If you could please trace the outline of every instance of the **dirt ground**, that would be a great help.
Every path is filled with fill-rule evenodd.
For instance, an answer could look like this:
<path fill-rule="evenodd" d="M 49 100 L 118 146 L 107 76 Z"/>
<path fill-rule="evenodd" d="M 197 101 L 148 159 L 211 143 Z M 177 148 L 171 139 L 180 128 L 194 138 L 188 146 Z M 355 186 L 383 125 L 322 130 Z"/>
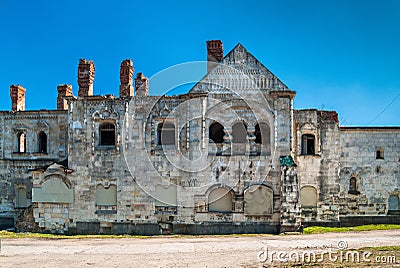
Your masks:
<path fill-rule="evenodd" d="M 288 258 L 289 254 L 301 255 L 305 252 L 317 252 L 330 251 L 337 252 L 339 244 L 340 249 L 355 249 L 364 247 L 395 246 L 400 246 L 400 230 L 393 230 L 389 231 L 380 231 L 341 233 L 331 233 L 315 235 L 288 235 L 228 236 L 183 237 L 118 238 L 108 239 L 1 239 L 0 267 L 136 267 L 234 267 L 285 267 L 288 263 L 280 261 Z M 400 256 L 397 251 L 396 264 L 390 263 L 377 263 L 376 255 L 379 254 L 387 260 L 384 252 L 373 252 L 373 256 L 369 256 L 369 263 L 364 266 L 395 267 L 400 267 Z M 341 261 L 337 259 L 332 266 L 343 267 L 360 267 L 360 264 L 350 265 L 351 259 Z M 320 267 L 321 265 L 308 261 L 308 265 Z M 296 266 L 293 262 L 289 262 L 290 267 Z M 282 259 L 277 259 L 280 251 Z M 324 255 L 327 260 L 329 255 Z M 271 258 L 274 262 L 271 266 Z"/>

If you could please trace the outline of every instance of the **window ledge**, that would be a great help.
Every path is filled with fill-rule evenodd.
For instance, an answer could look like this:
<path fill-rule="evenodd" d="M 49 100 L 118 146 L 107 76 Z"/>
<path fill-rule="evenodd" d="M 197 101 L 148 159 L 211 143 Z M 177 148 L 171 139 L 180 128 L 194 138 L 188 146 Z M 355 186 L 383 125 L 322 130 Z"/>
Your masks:
<path fill-rule="evenodd" d="M 349 194 L 358 195 L 361 193 L 358 191 L 348 191 Z"/>
<path fill-rule="evenodd" d="M 322 155 L 318 154 L 301 154 L 298 156 L 309 157 L 319 157 Z"/>
<path fill-rule="evenodd" d="M 96 209 L 95 214 L 117 214 L 117 210 L 97 210 Z"/>
<path fill-rule="evenodd" d="M 32 153 L 33 156 L 48 156 L 48 153 L 34 152 L 36 153 Z"/>
<path fill-rule="evenodd" d="M 94 148 L 97 150 L 116 150 L 116 146 L 114 145 L 99 145 Z"/>
<path fill-rule="evenodd" d="M 171 150 L 175 150 L 176 148 L 175 144 L 170 144 L 172 145 L 157 145 L 155 148 L 155 150 L 157 150 L 161 151 L 165 149 Z"/>

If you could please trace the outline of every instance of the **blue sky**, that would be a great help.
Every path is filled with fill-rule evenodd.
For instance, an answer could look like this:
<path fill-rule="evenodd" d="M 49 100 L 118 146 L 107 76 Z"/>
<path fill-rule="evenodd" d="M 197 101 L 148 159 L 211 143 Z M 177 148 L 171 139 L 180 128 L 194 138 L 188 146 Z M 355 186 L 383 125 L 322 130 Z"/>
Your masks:
<path fill-rule="evenodd" d="M 0 45 L 0 88 L 3 95 L 0 99 L 0 110 L 10 110 L 9 89 L 10 84 L 20 84 L 27 88 L 27 109 L 56 109 L 57 84 L 72 84 L 77 95 L 77 65 L 80 58 L 93 59 L 96 67 L 95 94 L 118 94 L 119 82 L 119 66 L 122 59 L 130 58 L 134 61 L 135 73 L 142 72 L 149 77 L 168 67 L 185 62 L 206 60 L 205 40 L 222 39 L 226 53 L 239 42 L 244 46 L 297 94 L 294 108 L 314 108 L 338 111 L 342 125 L 400 125 L 400 1 L 379 0 L 291 1 L 168 1 L 22 1 L 0 0 L 0 22 L 1 26 Z M 164 92 L 153 92 L 150 85 L 150 94 L 157 95 Z"/>

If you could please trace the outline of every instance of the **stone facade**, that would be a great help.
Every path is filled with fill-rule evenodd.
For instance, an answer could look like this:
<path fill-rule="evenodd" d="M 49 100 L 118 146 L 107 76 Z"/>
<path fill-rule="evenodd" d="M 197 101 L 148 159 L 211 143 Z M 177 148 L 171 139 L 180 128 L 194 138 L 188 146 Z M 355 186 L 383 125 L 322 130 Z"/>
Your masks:
<path fill-rule="evenodd" d="M 362 223 L 363 217 L 374 217 L 375 222 L 398 222 L 400 189 L 399 165 L 400 149 L 400 127 L 340 127 L 336 111 L 293 110 L 295 94 L 240 44 L 223 57 L 222 41 L 208 41 L 208 72 L 188 93 L 174 96 L 149 96 L 151 81 L 140 72 L 133 80 L 134 70 L 132 60 L 124 60 L 120 67 L 120 96 L 93 96 L 94 62 L 80 59 L 78 69 L 79 97 L 73 96 L 70 84 L 58 86 L 57 111 L 23 111 L 25 91 L 21 86 L 11 86 L 12 112 L 0 112 L 0 197 L 0 227 L 14 227 L 58 233 L 130 233 L 134 234 L 179 233 L 233 233 L 298 231 L 305 224 L 333 225 Z M 23 224 L 24 219 L 29 219 L 29 223 Z"/>

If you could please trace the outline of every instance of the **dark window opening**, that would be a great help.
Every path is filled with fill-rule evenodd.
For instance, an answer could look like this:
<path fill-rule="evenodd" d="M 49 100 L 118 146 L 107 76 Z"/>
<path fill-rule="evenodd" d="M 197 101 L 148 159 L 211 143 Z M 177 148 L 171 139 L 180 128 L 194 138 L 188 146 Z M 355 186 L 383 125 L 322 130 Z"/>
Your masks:
<path fill-rule="evenodd" d="M 246 143 L 247 141 L 247 125 L 242 122 L 238 122 L 232 126 L 232 135 L 233 137 L 232 142 L 235 143 Z"/>
<path fill-rule="evenodd" d="M 267 145 L 269 142 L 270 138 L 270 134 L 269 127 L 268 125 L 264 123 L 260 123 L 255 126 L 255 138 L 256 136 L 255 143 L 258 144 L 262 144 Z"/>
<path fill-rule="evenodd" d="M 384 159 L 384 153 L 383 149 L 378 149 L 376 152 L 376 159 Z"/>
<path fill-rule="evenodd" d="M 223 143 L 224 139 L 223 138 L 225 135 L 224 128 L 220 123 L 216 122 L 209 126 L 209 139 L 210 143 L 212 141 L 217 144 Z"/>
<path fill-rule="evenodd" d="M 38 151 L 39 153 L 43 153 L 46 154 L 47 152 L 47 137 L 46 133 L 42 131 L 38 135 Z"/>
<path fill-rule="evenodd" d="M 26 153 L 26 134 L 24 132 L 20 132 L 17 137 L 18 139 L 18 152 L 21 153 Z"/>
<path fill-rule="evenodd" d="M 104 123 L 106 124 L 102 124 L 99 129 L 100 135 L 100 145 L 111 146 L 115 146 L 115 125 L 110 123 Z"/>
<path fill-rule="evenodd" d="M 315 153 L 315 136 L 311 134 L 305 134 L 303 135 L 302 136 L 302 151 L 301 151 L 303 155 L 314 155 Z"/>
<path fill-rule="evenodd" d="M 357 179 L 355 177 L 351 177 L 349 181 L 349 189 L 348 193 L 353 194 L 357 194 L 361 193 L 357 190 Z"/>
<path fill-rule="evenodd" d="M 172 123 L 162 123 L 158 125 L 158 145 L 175 145 L 175 125 Z"/>

